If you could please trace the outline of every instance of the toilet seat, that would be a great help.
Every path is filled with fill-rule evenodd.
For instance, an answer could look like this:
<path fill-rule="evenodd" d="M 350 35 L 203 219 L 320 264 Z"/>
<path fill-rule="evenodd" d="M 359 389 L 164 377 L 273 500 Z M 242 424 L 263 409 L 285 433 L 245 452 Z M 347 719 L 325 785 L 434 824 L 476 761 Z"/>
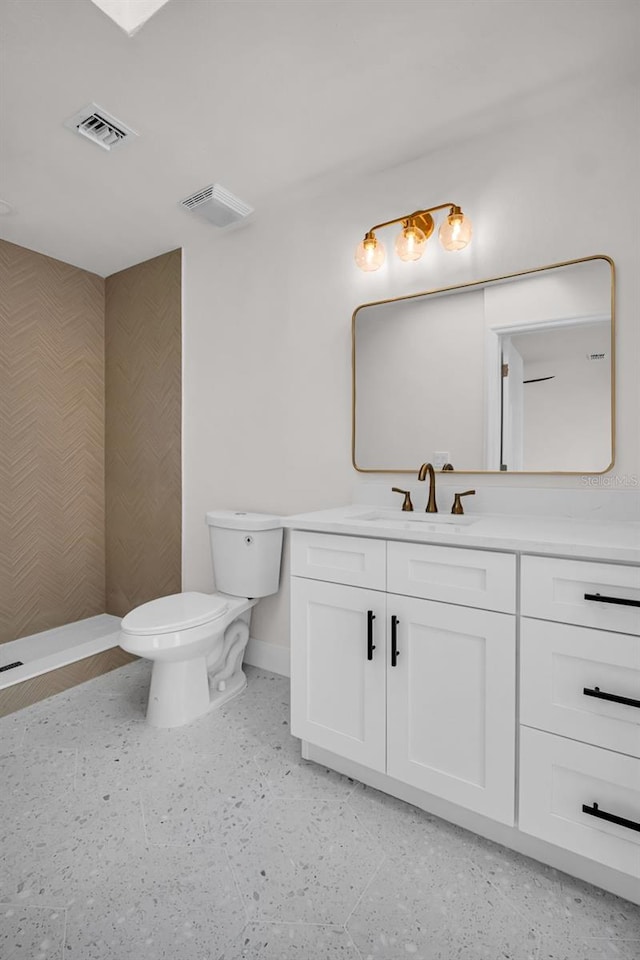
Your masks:
<path fill-rule="evenodd" d="M 124 617 L 121 623 L 121 630 L 131 635 L 148 636 L 174 633 L 196 627 L 216 620 L 224 615 L 229 609 L 229 600 L 218 594 L 211 595 L 195 592 L 185 592 L 155 599 L 139 606 Z"/>

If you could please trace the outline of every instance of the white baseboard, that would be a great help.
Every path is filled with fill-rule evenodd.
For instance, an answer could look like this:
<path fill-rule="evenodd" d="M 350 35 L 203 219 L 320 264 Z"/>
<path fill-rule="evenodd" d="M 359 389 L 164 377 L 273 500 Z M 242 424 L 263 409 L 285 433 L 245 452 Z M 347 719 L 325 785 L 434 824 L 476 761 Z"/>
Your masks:
<path fill-rule="evenodd" d="M 267 670 L 286 677 L 290 677 L 290 651 L 289 647 L 269 643 L 250 637 L 244 656 L 244 663 Z"/>

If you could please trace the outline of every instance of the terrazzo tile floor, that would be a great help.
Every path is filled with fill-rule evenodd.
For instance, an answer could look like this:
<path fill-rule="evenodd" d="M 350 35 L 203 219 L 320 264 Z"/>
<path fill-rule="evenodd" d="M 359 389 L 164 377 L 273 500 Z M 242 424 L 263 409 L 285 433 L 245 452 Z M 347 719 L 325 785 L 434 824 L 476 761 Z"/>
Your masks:
<path fill-rule="evenodd" d="M 157 731 L 143 722 L 150 664 L 140 661 L 0 720 L 0 957 L 4 960 L 329 960 L 639 960 L 640 956 L 640 909 L 337 774 L 301 760 L 298 741 L 288 734 L 288 680 L 248 667 L 249 689 L 215 713 L 179 730 Z"/>

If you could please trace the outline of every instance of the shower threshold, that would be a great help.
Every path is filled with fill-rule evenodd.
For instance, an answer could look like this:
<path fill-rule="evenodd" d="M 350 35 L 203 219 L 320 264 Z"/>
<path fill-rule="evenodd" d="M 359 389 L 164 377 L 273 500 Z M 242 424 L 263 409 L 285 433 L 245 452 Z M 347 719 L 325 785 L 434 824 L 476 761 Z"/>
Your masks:
<path fill-rule="evenodd" d="M 118 646 L 120 618 L 105 613 L 5 643 L 0 645 L 0 717 L 129 662 L 133 658 Z"/>

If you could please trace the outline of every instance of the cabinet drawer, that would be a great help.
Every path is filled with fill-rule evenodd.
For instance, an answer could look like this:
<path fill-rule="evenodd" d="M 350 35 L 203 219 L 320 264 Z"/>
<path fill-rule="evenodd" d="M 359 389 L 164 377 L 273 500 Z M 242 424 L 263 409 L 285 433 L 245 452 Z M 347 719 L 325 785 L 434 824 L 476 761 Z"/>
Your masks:
<path fill-rule="evenodd" d="M 640 758 L 640 639 L 633 636 L 523 618 L 521 628 L 521 722 L 527 725 L 635 756 Z M 618 697 L 631 703 L 608 699 Z"/>
<path fill-rule="evenodd" d="M 640 635 L 640 567 L 528 556 L 523 556 L 521 564 L 521 611 L 523 615 Z M 585 599 L 585 595 L 593 596 L 599 593 L 603 599 Z"/>
<path fill-rule="evenodd" d="M 640 875 L 640 761 L 623 755 L 528 728 L 522 726 L 520 761 L 520 805 L 519 826 L 522 831 L 636 877 Z M 619 818 L 623 823 L 610 822 L 605 816 Z M 583 811 L 583 805 L 593 813 Z"/>
<path fill-rule="evenodd" d="M 381 540 L 298 531 L 294 531 L 292 535 L 291 556 L 291 574 L 296 576 L 381 590 L 385 590 L 386 572 L 386 542 Z"/>
<path fill-rule="evenodd" d="M 515 612 L 515 556 L 510 554 L 399 542 L 388 542 L 388 592 L 509 613 Z"/>

